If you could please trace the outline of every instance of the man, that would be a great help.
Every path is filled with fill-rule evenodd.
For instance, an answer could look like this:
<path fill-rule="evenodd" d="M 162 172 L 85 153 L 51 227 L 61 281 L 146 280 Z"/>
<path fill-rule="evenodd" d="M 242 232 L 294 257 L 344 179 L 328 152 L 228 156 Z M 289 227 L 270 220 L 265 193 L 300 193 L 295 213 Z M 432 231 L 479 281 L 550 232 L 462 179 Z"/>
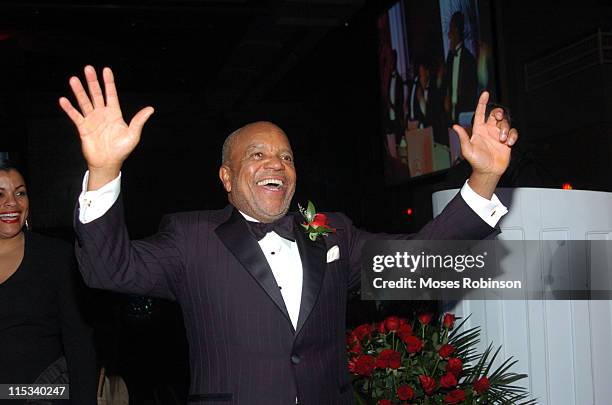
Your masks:
<path fill-rule="evenodd" d="M 161 297 L 178 301 L 182 309 L 189 344 L 191 376 L 190 403 L 208 404 L 289 405 L 298 402 L 303 405 L 353 404 L 353 396 L 348 373 L 345 349 L 345 322 L 347 289 L 358 286 L 360 250 L 367 239 L 409 238 L 405 235 L 375 235 L 356 229 L 347 217 L 338 213 L 329 213 L 329 222 L 336 232 L 312 242 L 302 230 L 299 216 L 287 214 L 296 183 L 293 153 L 285 133 L 273 124 L 264 121 L 250 124 L 232 133 L 225 141 L 219 175 L 231 203 L 222 210 L 193 212 L 165 216 L 157 234 L 144 240 L 130 241 L 124 222 L 122 203 L 119 194 L 120 170 L 123 162 L 137 145 L 144 124 L 153 112 L 151 107 L 144 108 L 127 124 L 123 121 L 111 69 L 104 68 L 105 98 L 92 67 L 87 65 L 85 73 L 89 89 L 89 97 L 78 78 L 72 77 L 69 82 L 82 112 L 77 111 L 66 98 L 60 98 L 60 105 L 77 127 L 88 168 L 75 222 L 77 234 L 77 255 L 85 281 L 93 287 Z M 483 121 L 487 93 L 481 98 L 471 139 L 460 129 L 464 155 L 475 167 L 469 183 L 444 212 L 414 237 L 436 239 L 479 239 L 493 233 L 495 223 L 504 212 L 503 206 L 492 197 L 496 182 L 508 163 L 511 146 L 519 135 L 497 120 Z M 467 198 L 478 214 L 466 205 Z M 272 229 L 258 229 L 268 225 L 277 226 Z"/>
<path fill-rule="evenodd" d="M 443 86 L 445 97 L 445 109 L 451 123 L 457 123 L 459 115 L 463 112 L 473 111 L 474 104 L 477 99 L 477 87 L 476 60 L 464 43 L 465 35 L 465 25 L 463 13 L 457 10 L 451 17 L 448 33 L 449 45 L 449 50 L 446 62 L 445 76 Z"/>
<path fill-rule="evenodd" d="M 409 117 L 410 121 L 416 122 L 419 128 L 433 127 L 434 140 L 438 143 L 448 145 L 448 130 L 444 124 L 444 118 L 442 110 L 442 102 L 439 91 L 431 77 L 432 65 L 428 62 L 424 61 L 416 64 L 417 68 L 417 73 L 414 78 L 410 94 L 410 100 Z"/>

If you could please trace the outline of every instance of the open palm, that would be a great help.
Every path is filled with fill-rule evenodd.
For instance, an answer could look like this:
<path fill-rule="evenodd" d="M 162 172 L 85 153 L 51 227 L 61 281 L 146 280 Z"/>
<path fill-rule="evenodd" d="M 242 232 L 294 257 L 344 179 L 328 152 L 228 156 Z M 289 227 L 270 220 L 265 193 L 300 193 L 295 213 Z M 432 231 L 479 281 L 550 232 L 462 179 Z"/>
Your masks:
<path fill-rule="evenodd" d="M 75 125 L 80 136 L 83 154 L 90 169 L 99 169 L 120 168 L 123 162 L 134 149 L 139 142 L 143 126 L 153 112 L 153 107 L 147 107 L 139 111 L 127 125 L 122 115 L 112 72 L 110 68 L 104 68 L 103 73 L 105 96 L 103 94 L 94 67 L 86 66 L 84 70 L 89 92 L 88 96 L 80 80 L 76 77 L 72 77 L 69 82 L 80 109 L 80 113 L 67 98 L 63 97 L 59 100 L 60 105 Z"/>

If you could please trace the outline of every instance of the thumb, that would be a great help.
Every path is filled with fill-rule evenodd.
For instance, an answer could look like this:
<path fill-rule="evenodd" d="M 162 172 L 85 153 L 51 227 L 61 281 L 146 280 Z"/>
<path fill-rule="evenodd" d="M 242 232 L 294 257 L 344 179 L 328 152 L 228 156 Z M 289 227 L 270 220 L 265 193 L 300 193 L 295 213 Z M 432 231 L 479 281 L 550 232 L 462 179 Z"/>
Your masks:
<path fill-rule="evenodd" d="M 146 107 L 138 112 L 132 119 L 129 125 L 129 129 L 139 135 L 144 125 L 152 114 L 153 114 L 154 110 L 152 107 Z"/>
<path fill-rule="evenodd" d="M 459 138 L 462 153 L 464 156 L 469 155 L 472 146 L 470 142 L 470 138 L 467 132 L 462 126 L 456 124 L 452 127 L 457 134 Z"/>

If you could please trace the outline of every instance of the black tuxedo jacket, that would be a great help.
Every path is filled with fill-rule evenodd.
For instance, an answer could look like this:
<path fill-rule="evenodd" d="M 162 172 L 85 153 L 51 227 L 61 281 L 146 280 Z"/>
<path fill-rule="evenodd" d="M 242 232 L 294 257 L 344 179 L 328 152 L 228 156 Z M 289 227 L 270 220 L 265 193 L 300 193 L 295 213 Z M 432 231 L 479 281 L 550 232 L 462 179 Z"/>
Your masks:
<path fill-rule="evenodd" d="M 394 239 L 415 237 L 425 239 L 482 239 L 494 230 L 478 217 L 458 195 L 441 214 L 416 235 L 389 235 L 368 233 L 355 228 L 345 214 L 328 213 L 331 226 L 337 228 L 337 232 L 313 242 L 296 226 L 296 236 L 303 267 L 303 287 L 298 324 L 294 330 L 273 275 L 256 239 L 252 236 L 242 215 L 230 205 L 221 210 L 180 213 L 164 217 L 158 233 L 144 240 L 130 241 L 124 222 L 121 198 L 103 217 L 83 225 L 76 219 L 77 255 L 84 279 L 89 286 L 121 292 L 155 296 L 178 301 L 182 309 L 189 345 L 191 377 L 190 404 L 294 405 L 297 397 L 302 405 L 353 404 L 353 396 L 349 378 L 345 348 L 345 320 L 348 289 L 359 285 L 360 277 L 360 253 L 363 243 L 370 239 Z M 340 259 L 327 264 L 327 250 L 335 245 L 339 247 Z"/>

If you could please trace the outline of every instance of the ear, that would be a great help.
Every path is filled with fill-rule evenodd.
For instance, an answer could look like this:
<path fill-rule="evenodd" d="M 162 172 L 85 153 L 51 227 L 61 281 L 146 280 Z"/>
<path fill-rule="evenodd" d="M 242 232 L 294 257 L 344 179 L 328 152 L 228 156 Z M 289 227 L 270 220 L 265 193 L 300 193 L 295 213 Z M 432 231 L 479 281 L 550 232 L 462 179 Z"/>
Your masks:
<path fill-rule="evenodd" d="M 231 170 L 228 166 L 224 165 L 222 165 L 219 169 L 219 177 L 222 183 L 224 188 L 228 193 L 231 192 Z"/>

